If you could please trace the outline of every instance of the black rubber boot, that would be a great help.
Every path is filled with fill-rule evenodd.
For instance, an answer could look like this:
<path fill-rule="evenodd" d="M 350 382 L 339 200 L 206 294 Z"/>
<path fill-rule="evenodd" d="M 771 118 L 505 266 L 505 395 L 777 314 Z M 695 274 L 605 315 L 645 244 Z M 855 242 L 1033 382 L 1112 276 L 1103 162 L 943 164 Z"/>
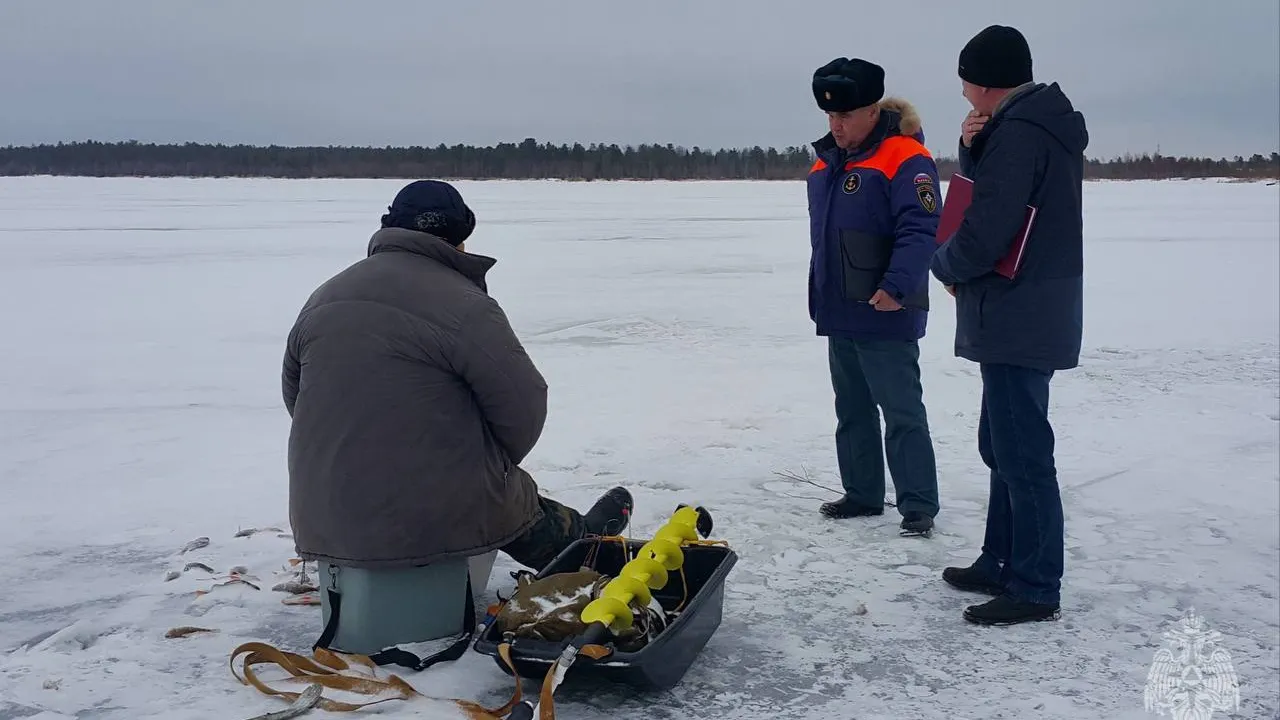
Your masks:
<path fill-rule="evenodd" d="M 611 489 L 601 496 L 584 516 L 587 533 L 594 535 L 619 535 L 628 526 L 633 507 L 633 499 L 628 490 L 619 486 Z"/>
<path fill-rule="evenodd" d="M 1005 626 L 1028 622 L 1057 620 L 1060 616 L 1058 604 L 1038 604 L 1018 600 L 1008 595 L 1001 595 L 985 603 L 968 607 L 964 610 L 964 618 L 971 623 L 988 626 Z"/>
<path fill-rule="evenodd" d="M 942 574 L 944 581 L 956 588 L 964 591 L 981 593 L 996 596 L 1003 592 L 1003 587 L 999 582 L 993 581 L 977 570 L 975 564 L 965 568 L 953 567 L 946 567 Z"/>
<path fill-rule="evenodd" d="M 847 496 L 837 501 L 825 503 L 820 507 L 820 511 L 825 517 L 840 519 L 855 517 L 866 517 L 883 515 L 884 509 L 883 504 L 876 507 L 870 507 L 853 503 Z"/>

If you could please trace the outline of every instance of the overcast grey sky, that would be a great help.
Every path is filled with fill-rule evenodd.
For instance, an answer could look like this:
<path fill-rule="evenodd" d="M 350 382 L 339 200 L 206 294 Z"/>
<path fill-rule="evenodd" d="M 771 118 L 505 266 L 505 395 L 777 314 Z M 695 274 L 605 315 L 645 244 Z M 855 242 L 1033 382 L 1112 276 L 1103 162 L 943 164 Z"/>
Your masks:
<path fill-rule="evenodd" d="M 888 92 L 906 97 L 921 108 L 929 147 L 950 156 L 966 106 L 956 76 L 957 52 L 973 34 L 991 22 L 1018 26 L 1030 40 L 1038 81 L 1058 81 L 1086 117 L 1091 133 L 1090 156 L 1109 157 L 1129 151 L 1223 156 L 1280 150 L 1280 4 L 1273 0 L 918 0 L 911 2 L 728 0 L 549 0 L 543 3 L 485 0 L 0 0 L 0 145 L 87 139 L 357 145 L 517 142 L 526 137 L 555 142 L 671 143 L 702 147 L 783 146 L 808 143 L 826 130 L 808 88 L 812 70 L 835 56 L 861 56 L 886 66 Z"/>

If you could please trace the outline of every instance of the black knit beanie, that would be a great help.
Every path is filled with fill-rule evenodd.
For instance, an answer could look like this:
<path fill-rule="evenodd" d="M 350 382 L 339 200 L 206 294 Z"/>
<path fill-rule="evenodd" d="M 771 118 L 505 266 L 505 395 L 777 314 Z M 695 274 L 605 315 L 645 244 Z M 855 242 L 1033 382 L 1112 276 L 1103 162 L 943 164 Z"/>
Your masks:
<path fill-rule="evenodd" d="M 428 233 L 444 240 L 455 246 L 462 244 L 473 232 L 475 225 L 475 216 L 456 189 L 448 183 L 434 180 L 418 180 L 402 188 L 388 208 L 389 212 L 381 217 L 382 228 L 394 227 Z"/>
<path fill-rule="evenodd" d="M 992 88 L 1012 88 L 1032 81 L 1032 58 L 1026 38 L 1016 29 L 1008 26 L 993 25 L 984 29 L 972 38 L 960 52 L 958 73 L 963 80 L 978 86 Z"/>
<path fill-rule="evenodd" d="M 828 112 L 846 112 L 868 106 L 880 101 L 884 93 L 884 70 L 879 65 L 863 60 L 840 57 L 815 70 L 812 81 L 812 90 L 819 108 Z"/>

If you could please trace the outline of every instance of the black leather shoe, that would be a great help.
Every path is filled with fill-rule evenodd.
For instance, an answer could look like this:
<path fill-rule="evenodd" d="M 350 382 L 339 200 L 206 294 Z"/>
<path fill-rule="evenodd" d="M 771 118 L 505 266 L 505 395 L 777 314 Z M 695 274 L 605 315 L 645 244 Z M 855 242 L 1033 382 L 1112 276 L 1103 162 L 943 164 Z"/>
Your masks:
<path fill-rule="evenodd" d="M 866 517 L 883 515 L 884 510 L 883 505 L 872 507 L 856 504 L 846 497 L 841 500 L 825 503 L 820 508 L 820 512 L 825 516 L 830 518 L 841 519 L 855 517 Z"/>
<path fill-rule="evenodd" d="M 944 581 L 956 588 L 964 591 L 975 592 L 997 596 L 1003 592 L 1003 586 L 998 582 L 993 581 L 978 571 L 975 564 L 965 568 L 953 567 L 946 567 L 942 574 Z"/>
<path fill-rule="evenodd" d="M 985 603 L 968 607 L 964 612 L 964 618 L 971 623 L 988 626 L 1005 626 L 1028 622 L 1047 621 L 1057 620 L 1060 616 L 1059 604 L 1044 604 L 1032 603 L 1016 599 L 1008 595 L 1001 595 Z"/>
<path fill-rule="evenodd" d="M 904 534 L 917 535 L 926 535 L 930 534 L 934 526 L 934 522 L 932 518 L 924 513 L 916 512 L 909 512 L 904 514 L 903 518 L 900 524 L 900 528 Z"/>

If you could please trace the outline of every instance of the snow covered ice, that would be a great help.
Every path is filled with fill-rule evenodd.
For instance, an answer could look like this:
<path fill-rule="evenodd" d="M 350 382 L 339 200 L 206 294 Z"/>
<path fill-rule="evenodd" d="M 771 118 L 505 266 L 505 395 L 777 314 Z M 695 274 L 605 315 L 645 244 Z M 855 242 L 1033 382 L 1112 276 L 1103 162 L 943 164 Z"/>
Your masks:
<path fill-rule="evenodd" d="M 802 183 L 458 183 L 480 220 L 469 249 L 499 257 L 490 285 L 551 385 L 549 426 L 526 466 L 550 495 L 582 508 L 619 481 L 636 493 L 635 534 L 656 530 L 679 502 L 707 505 L 741 558 L 728 580 L 724 622 L 679 687 L 641 697 L 625 687 L 562 687 L 557 708 L 561 719 L 738 718 L 1148 718 L 1142 691 L 1162 635 L 1192 606 L 1221 637 L 1240 680 L 1240 708 L 1213 717 L 1275 718 L 1280 695 L 1280 192 L 1264 183 L 1174 181 L 1086 184 L 1086 332 L 1083 365 L 1055 380 L 1052 399 L 1068 533 L 1062 621 L 983 629 L 964 623 L 961 608 L 983 598 L 948 589 L 939 578 L 944 565 L 969 563 L 981 542 L 988 481 L 975 446 L 980 382 L 974 365 L 952 357 L 953 303 L 938 285 L 922 357 L 926 398 L 938 454 L 943 507 L 933 539 L 899 538 L 893 509 L 880 518 L 831 522 L 816 511 L 829 492 L 783 475 L 808 473 L 815 483 L 836 488 L 833 408 L 824 343 L 813 335 L 806 311 L 807 224 Z M 0 178 L 0 714 L 0 719 L 246 718 L 288 705 L 235 681 L 227 665 L 232 647 L 256 639 L 305 653 L 320 630 L 318 607 L 282 605 L 292 542 L 271 529 L 235 538 L 245 528 L 288 528 L 285 445 L 289 426 L 278 385 L 284 338 L 301 304 L 317 283 L 356 259 L 401 181 L 320 181 Z M 404 676 L 426 695 L 502 705 L 513 685 L 490 658 L 469 652 L 462 660 Z M 428 705 L 390 703 L 353 714 L 312 711 L 307 717 L 445 718 Z M 513 564 L 501 555 L 484 602 L 511 589 Z M 212 587 L 238 564 L 252 583 Z M 181 625 L 214 629 L 171 640 L 164 633 Z M 178 552 L 201 536 L 209 545 Z"/>

